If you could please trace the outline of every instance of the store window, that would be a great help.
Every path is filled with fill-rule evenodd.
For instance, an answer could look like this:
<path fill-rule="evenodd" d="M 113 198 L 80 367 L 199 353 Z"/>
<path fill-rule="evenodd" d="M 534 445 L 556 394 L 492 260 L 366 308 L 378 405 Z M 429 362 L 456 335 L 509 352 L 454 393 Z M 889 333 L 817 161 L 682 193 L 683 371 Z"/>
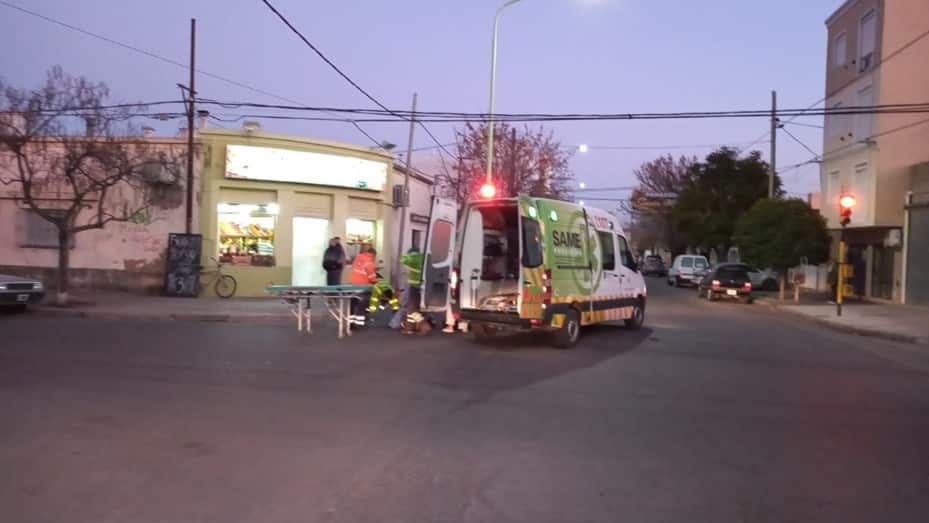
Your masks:
<path fill-rule="evenodd" d="M 220 261 L 235 265 L 271 267 L 275 265 L 275 237 L 278 208 L 277 204 L 248 204 L 220 203 L 217 208 L 219 233 L 218 252 Z"/>
<path fill-rule="evenodd" d="M 347 219 L 346 226 L 346 247 L 347 255 L 352 258 L 361 252 L 362 247 L 374 246 L 376 237 L 376 225 L 374 220 L 353 219 Z"/>

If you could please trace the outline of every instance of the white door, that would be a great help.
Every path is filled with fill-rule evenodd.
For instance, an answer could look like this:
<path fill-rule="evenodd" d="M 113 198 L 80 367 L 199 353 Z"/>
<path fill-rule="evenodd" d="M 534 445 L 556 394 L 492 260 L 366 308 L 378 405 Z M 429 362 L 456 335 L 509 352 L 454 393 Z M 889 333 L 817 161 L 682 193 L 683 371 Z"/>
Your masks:
<path fill-rule="evenodd" d="M 620 298 L 622 293 L 622 267 L 618 253 L 616 237 L 612 232 L 602 231 L 597 231 L 598 241 L 601 251 L 600 260 L 602 272 L 602 279 L 597 291 L 598 296 L 593 297 L 598 301 L 609 300 L 604 302 L 610 305 L 612 301 Z"/>
<path fill-rule="evenodd" d="M 634 302 L 632 301 L 639 295 L 644 293 L 644 279 L 635 263 L 633 255 L 624 237 L 617 235 L 617 269 L 620 273 L 621 283 L 621 293 L 624 300 L 623 306 L 630 307 Z M 631 309 L 626 309 L 629 314 L 631 314 Z"/>
<path fill-rule="evenodd" d="M 422 301 L 421 306 L 424 311 L 441 311 L 447 307 L 449 296 L 449 281 L 453 264 L 455 247 L 457 220 L 457 202 L 434 197 L 430 217 L 430 221 L 427 233 L 424 255 L 423 281 L 421 289 Z"/>
<path fill-rule="evenodd" d="M 293 217 L 292 285 L 293 286 L 321 286 L 326 284 L 326 276 L 322 266 L 324 250 L 328 247 L 329 231 L 329 221 L 324 219 L 304 217 Z"/>

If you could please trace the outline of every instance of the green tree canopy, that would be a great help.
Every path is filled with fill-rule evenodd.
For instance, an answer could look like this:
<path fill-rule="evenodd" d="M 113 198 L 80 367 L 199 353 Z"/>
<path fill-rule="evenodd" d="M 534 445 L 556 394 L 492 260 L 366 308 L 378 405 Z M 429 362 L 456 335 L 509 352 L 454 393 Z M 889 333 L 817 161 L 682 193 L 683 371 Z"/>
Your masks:
<path fill-rule="evenodd" d="M 778 200 L 764 199 L 755 204 L 737 223 L 734 239 L 739 248 L 741 257 L 749 263 L 778 270 L 784 275 L 787 269 L 799 265 L 804 257 L 812 264 L 817 264 L 826 260 L 829 254 L 830 238 L 827 232 L 825 219 L 804 201 L 797 199 Z"/>
<path fill-rule="evenodd" d="M 768 164 L 761 160 L 760 152 L 754 151 L 742 159 L 739 152 L 731 148 L 723 147 L 707 155 L 705 161 L 694 163 L 693 171 L 672 210 L 672 220 L 692 245 L 720 249 L 724 253 L 731 246 L 736 222 L 745 213 L 758 201 L 767 197 L 768 189 Z M 782 195 L 781 184 L 779 177 L 774 176 L 775 195 Z"/>

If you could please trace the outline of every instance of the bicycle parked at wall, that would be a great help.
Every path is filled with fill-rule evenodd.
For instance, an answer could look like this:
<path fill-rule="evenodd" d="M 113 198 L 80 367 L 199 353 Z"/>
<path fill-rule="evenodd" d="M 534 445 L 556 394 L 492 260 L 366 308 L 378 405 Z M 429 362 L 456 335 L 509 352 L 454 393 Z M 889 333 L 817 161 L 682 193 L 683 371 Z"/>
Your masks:
<path fill-rule="evenodd" d="M 237 281 L 233 276 L 223 273 L 223 267 L 225 264 L 215 258 L 211 257 L 212 261 L 216 262 L 216 269 L 206 269 L 201 266 L 201 275 L 200 279 L 201 293 L 211 284 L 215 293 L 218 297 L 226 299 L 231 297 L 235 294 L 237 287 Z"/>

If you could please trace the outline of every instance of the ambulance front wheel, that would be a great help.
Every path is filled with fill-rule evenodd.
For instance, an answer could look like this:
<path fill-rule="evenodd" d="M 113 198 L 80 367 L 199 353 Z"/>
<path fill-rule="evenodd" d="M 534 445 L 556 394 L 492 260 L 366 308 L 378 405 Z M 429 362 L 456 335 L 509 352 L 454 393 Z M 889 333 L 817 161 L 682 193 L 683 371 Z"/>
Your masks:
<path fill-rule="evenodd" d="M 633 311 L 631 317 L 623 321 L 627 329 L 634 330 L 638 329 L 643 325 L 645 317 L 645 306 L 643 300 L 639 299 L 633 307 Z"/>
<path fill-rule="evenodd" d="M 571 308 L 566 314 L 561 328 L 554 333 L 554 344 L 557 348 L 566 349 L 574 348 L 579 338 L 580 330 L 580 316 L 577 310 Z"/>

